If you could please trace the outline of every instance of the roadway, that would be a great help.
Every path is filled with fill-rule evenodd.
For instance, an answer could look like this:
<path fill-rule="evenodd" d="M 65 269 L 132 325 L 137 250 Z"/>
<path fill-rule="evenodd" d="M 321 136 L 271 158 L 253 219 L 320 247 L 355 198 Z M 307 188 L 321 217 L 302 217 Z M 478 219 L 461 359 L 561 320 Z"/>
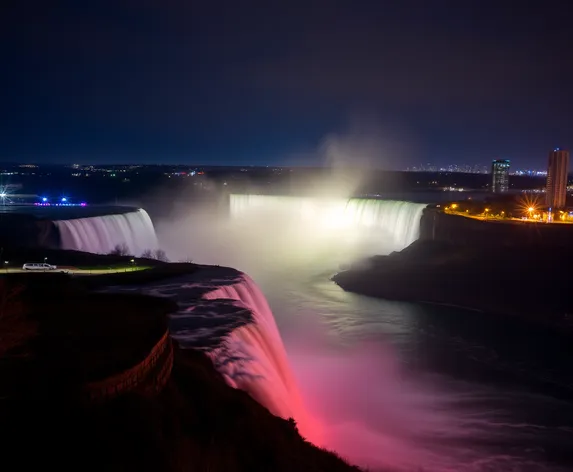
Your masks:
<path fill-rule="evenodd" d="M 531 224 L 535 224 L 548 223 L 546 220 L 529 218 L 502 217 L 491 215 L 473 215 L 463 212 L 449 210 L 444 213 L 463 217 L 482 221 L 495 222 L 514 222 Z M 557 219 L 550 222 L 550 223 L 555 224 L 566 224 L 571 225 L 573 222 L 571 221 L 564 221 Z"/>
<path fill-rule="evenodd" d="M 0 269 L 0 274 L 5 273 L 62 273 L 62 272 L 74 275 L 98 275 L 130 272 L 142 270 L 146 269 L 146 267 L 135 267 L 113 268 L 91 269 L 70 268 L 64 267 L 53 270 L 25 270 L 21 268 L 6 268 Z"/>

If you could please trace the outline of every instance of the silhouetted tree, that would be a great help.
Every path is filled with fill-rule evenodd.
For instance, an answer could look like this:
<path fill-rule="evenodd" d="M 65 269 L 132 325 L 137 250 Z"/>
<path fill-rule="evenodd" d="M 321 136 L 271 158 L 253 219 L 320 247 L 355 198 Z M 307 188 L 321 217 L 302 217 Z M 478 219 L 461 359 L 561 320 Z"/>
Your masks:
<path fill-rule="evenodd" d="M 290 427 L 291 427 L 296 431 L 298 432 L 298 427 L 295 419 L 291 417 L 292 418 L 288 418 L 288 420 L 287 420 Z"/>
<path fill-rule="evenodd" d="M 150 249 L 146 249 L 141 255 L 142 258 L 151 259 L 153 259 L 165 262 L 169 262 L 169 258 L 167 256 L 165 251 L 161 249 L 152 250 Z"/>
<path fill-rule="evenodd" d="M 157 260 L 165 262 L 169 262 L 169 258 L 167 256 L 165 251 L 161 249 L 156 249 L 154 252 L 154 258 Z"/>
<path fill-rule="evenodd" d="M 119 244 L 114 247 L 114 249 L 108 254 L 112 255 L 125 256 L 131 256 L 129 249 L 126 244 Z"/>
<path fill-rule="evenodd" d="M 144 250 L 140 257 L 142 258 L 149 259 L 154 259 L 154 254 L 152 250 L 151 249 L 147 249 L 145 250 Z"/>
<path fill-rule="evenodd" d="M 190 257 L 186 257 L 184 258 L 179 260 L 179 262 L 186 263 L 193 263 L 193 259 Z"/>

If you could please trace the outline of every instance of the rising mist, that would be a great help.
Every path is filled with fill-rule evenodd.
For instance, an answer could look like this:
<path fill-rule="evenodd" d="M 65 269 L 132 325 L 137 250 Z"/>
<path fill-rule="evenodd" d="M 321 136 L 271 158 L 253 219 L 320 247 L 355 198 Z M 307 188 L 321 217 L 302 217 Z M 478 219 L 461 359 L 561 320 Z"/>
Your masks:
<path fill-rule="evenodd" d="M 409 203 L 372 201 L 374 212 L 360 212 L 360 207 L 350 207 L 346 199 L 321 197 L 300 199 L 289 197 L 247 196 L 231 196 L 228 212 L 214 213 L 212 209 L 187 211 L 178 218 L 155 222 L 160 244 L 174 260 L 192 255 L 195 262 L 233 266 L 250 274 L 267 295 L 283 337 L 289 359 L 309 414 L 321 424 L 321 436 L 312 438 L 312 431 L 306 434 L 311 441 L 335 450 L 353 462 L 371 467 L 388 466 L 407 470 L 425 463 L 436 465 L 439 461 L 437 455 L 420 445 L 421 438 L 437 438 L 447 430 L 451 433 L 455 430 L 437 394 L 431 393 L 428 385 L 419 385 L 401 378 L 400 369 L 390 346 L 383 342 L 360 342 L 351 347 L 338 347 L 324 330 L 321 312 L 311 305 L 303 308 L 304 317 L 292 316 L 300 297 L 304 297 L 308 280 L 319 275 L 327 280 L 341 262 L 367 255 L 401 249 L 416 237 L 416 233 L 408 230 L 418 224 L 423 206 Z M 378 237 L 373 242 L 372 231 L 360 224 L 360 217 L 371 225 Z M 379 225 L 373 225 L 372 218 L 380 219 Z"/>

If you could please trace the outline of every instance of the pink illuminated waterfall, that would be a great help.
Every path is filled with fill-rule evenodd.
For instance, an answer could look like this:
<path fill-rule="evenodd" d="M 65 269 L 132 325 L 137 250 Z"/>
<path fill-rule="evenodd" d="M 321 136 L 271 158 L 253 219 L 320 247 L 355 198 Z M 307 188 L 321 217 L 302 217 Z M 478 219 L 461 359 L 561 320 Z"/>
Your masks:
<path fill-rule="evenodd" d="M 143 293 L 154 296 L 172 298 L 180 308 L 170 316 L 170 334 L 183 349 L 196 349 L 205 352 L 211 359 L 216 370 L 221 374 L 228 385 L 246 392 L 275 415 L 286 419 L 293 418 L 296 422 L 301 435 L 315 444 L 324 446 L 322 431 L 318 423 L 308 413 L 303 401 L 272 312 L 262 292 L 249 276 L 232 268 L 213 266 L 200 266 L 200 268 L 187 275 L 143 286 L 123 286 L 111 287 L 105 291 Z"/>
<path fill-rule="evenodd" d="M 206 300 L 216 300 L 225 299 L 234 300 L 251 312 L 253 316 L 253 322 L 242 326 L 232 331 L 226 340 L 224 345 L 209 352 L 210 356 L 229 385 L 247 392 L 256 400 L 268 408 L 272 413 L 285 419 L 294 418 L 302 435 L 317 445 L 321 443 L 321 432 L 318 423 L 309 416 L 305 408 L 286 354 L 283 343 L 270 308 L 262 292 L 249 276 L 242 274 L 240 283 L 220 286 L 202 296 Z M 223 362 L 229 355 L 241 360 L 233 362 Z M 249 375 L 243 375 L 238 371 L 246 371 Z"/>

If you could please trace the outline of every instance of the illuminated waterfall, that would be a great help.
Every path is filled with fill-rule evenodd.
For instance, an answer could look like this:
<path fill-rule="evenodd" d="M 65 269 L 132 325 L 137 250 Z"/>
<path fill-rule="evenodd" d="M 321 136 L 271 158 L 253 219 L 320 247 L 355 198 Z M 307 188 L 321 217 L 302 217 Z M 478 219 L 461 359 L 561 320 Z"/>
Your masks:
<path fill-rule="evenodd" d="M 105 291 L 120 292 L 137 292 L 160 297 L 167 297 L 176 301 L 179 307 L 178 312 L 171 315 L 170 324 L 171 335 L 183 349 L 201 349 L 211 358 L 215 367 L 230 386 L 247 392 L 272 413 L 285 419 L 294 418 L 302 435 L 316 444 L 321 444 L 321 434 L 319 425 L 310 418 L 304 406 L 294 377 L 272 312 L 264 295 L 254 281 L 247 275 L 234 269 L 216 266 L 204 266 L 193 273 L 140 287 L 134 286 L 111 287 Z"/>
<path fill-rule="evenodd" d="M 236 283 L 229 285 L 222 285 L 204 295 L 205 300 L 215 300 L 225 299 L 236 300 L 238 307 L 244 307 L 252 313 L 253 321 L 232 331 L 223 345 L 210 352 L 210 357 L 229 385 L 247 392 L 260 403 L 268 408 L 272 413 L 285 419 L 292 418 L 296 419 L 300 432 L 315 443 L 321 442 L 317 424 L 310 419 L 304 406 L 285 351 L 282 340 L 276 325 L 273 314 L 261 290 L 247 275 L 241 274 Z M 227 361 L 233 359 L 232 363 Z"/>
<path fill-rule="evenodd" d="M 275 216 L 279 219 L 290 218 L 294 225 L 297 221 L 311 229 L 345 233 L 349 232 L 359 235 L 367 235 L 371 238 L 377 235 L 391 240 L 395 250 L 401 250 L 419 238 L 419 226 L 422 213 L 426 205 L 402 201 L 369 199 L 315 198 L 232 194 L 230 198 L 230 210 L 232 218 L 247 218 L 253 214 L 263 215 L 271 219 Z"/>
<path fill-rule="evenodd" d="M 138 256 L 147 249 L 155 250 L 158 245 L 153 223 L 145 210 L 139 210 L 126 213 L 74 219 L 54 221 L 60 235 L 60 244 L 62 249 L 83 251 L 92 253 L 105 254 L 112 252 L 115 247 L 119 245 L 125 246 L 132 255 Z"/>

